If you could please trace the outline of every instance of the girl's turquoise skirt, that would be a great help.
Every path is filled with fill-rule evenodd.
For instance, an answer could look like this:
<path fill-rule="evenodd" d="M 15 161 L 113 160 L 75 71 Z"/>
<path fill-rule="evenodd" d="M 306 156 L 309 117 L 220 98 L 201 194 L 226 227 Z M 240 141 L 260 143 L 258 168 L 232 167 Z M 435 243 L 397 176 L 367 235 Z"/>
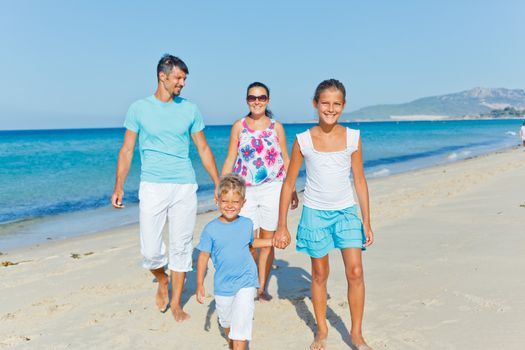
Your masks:
<path fill-rule="evenodd" d="M 296 242 L 296 250 L 305 253 L 314 258 L 319 258 L 327 255 L 329 251 L 335 248 L 358 248 L 365 250 L 364 244 L 366 240 L 364 233 L 362 222 L 357 215 L 355 204 L 354 206 L 339 210 L 319 210 L 310 208 L 303 206 L 301 217 L 297 232 Z"/>

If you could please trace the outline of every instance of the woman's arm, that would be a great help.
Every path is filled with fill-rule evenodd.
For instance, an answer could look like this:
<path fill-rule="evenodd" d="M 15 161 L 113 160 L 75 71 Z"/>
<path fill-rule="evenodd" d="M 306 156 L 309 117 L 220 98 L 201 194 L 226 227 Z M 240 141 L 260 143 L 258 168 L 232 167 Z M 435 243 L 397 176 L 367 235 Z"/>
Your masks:
<path fill-rule="evenodd" d="M 285 169 L 286 173 L 288 174 L 289 165 L 290 161 L 287 148 L 286 137 L 284 129 L 281 123 L 277 122 L 275 123 L 276 127 L 275 128 L 280 146 Z M 291 210 L 298 208 L 298 197 L 294 186 L 291 199 Z"/>
<path fill-rule="evenodd" d="M 241 120 L 237 120 L 233 125 L 231 129 L 230 138 L 227 155 L 222 167 L 221 172 L 221 176 L 232 172 L 235 160 L 238 154 L 238 150 L 239 136 L 241 129 Z"/>
<path fill-rule="evenodd" d="M 303 158 L 297 139 L 294 143 L 292 150 L 292 156 L 287 175 L 282 187 L 280 197 L 278 227 L 273 239 L 273 246 L 283 249 L 290 244 L 290 234 L 287 227 L 287 215 L 291 200 L 291 196 L 294 190 L 297 177 L 299 173 Z"/>
<path fill-rule="evenodd" d="M 360 139 L 359 141 L 357 151 L 353 152 L 351 158 L 351 165 L 355 188 L 361 210 L 361 214 L 366 238 L 365 247 L 370 246 L 374 241 L 374 235 L 371 227 L 370 220 L 369 199 L 369 195 L 367 183 L 364 173 L 362 154 L 362 144 Z"/>

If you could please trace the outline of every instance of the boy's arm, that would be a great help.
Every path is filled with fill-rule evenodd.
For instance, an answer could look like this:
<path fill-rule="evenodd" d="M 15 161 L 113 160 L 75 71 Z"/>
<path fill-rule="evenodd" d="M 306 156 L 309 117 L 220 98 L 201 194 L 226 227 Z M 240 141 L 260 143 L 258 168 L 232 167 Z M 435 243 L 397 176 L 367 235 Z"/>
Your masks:
<path fill-rule="evenodd" d="M 254 238 L 254 239 L 251 245 L 254 249 L 255 248 L 272 247 L 273 246 L 271 238 L 266 239 L 258 238 Z"/>
<path fill-rule="evenodd" d="M 199 255 L 197 265 L 196 288 L 196 296 L 197 302 L 203 304 L 205 298 L 204 279 L 209 259 L 210 253 L 205 252 L 201 251 Z"/>

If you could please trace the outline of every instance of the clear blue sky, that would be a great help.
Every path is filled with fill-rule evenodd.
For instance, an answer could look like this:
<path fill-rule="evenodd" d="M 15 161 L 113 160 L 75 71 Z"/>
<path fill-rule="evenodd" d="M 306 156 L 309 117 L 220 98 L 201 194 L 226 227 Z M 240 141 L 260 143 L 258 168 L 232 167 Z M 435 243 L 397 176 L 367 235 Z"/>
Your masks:
<path fill-rule="evenodd" d="M 1 1 L 0 8 L 0 129 L 72 128 L 121 126 L 129 104 L 135 100 L 152 94 L 156 86 L 155 64 L 163 53 L 172 53 L 182 58 L 189 65 L 190 73 L 182 95 L 198 103 L 207 124 L 229 124 L 247 111 L 244 100 L 246 85 L 259 80 L 270 86 L 272 95 L 271 107 L 278 119 L 287 122 L 310 119 L 314 115 L 310 101 L 316 84 L 326 78 L 334 77 L 344 82 L 349 92 L 347 111 L 374 104 L 406 102 L 421 97 L 455 92 L 477 87 L 525 88 L 525 2 L 520 0 L 478 1 L 427 0 L 399 1 L 384 0 L 296 1 L 290 0 L 242 1 L 29 1 Z"/>

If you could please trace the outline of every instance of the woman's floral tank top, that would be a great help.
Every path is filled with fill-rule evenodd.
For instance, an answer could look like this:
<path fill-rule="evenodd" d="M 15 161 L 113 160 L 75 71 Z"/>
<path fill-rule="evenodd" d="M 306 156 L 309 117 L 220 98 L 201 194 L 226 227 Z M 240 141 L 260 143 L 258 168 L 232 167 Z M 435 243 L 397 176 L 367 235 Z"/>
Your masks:
<path fill-rule="evenodd" d="M 241 175 L 245 180 L 247 186 L 255 186 L 274 181 L 283 181 L 285 174 L 285 169 L 280 146 L 277 134 L 275 130 L 275 121 L 272 120 L 270 126 L 263 130 L 254 130 L 250 129 L 246 122 L 246 118 L 242 118 L 242 129 L 239 136 L 238 151 L 237 159 L 234 165 L 233 172 Z"/>

